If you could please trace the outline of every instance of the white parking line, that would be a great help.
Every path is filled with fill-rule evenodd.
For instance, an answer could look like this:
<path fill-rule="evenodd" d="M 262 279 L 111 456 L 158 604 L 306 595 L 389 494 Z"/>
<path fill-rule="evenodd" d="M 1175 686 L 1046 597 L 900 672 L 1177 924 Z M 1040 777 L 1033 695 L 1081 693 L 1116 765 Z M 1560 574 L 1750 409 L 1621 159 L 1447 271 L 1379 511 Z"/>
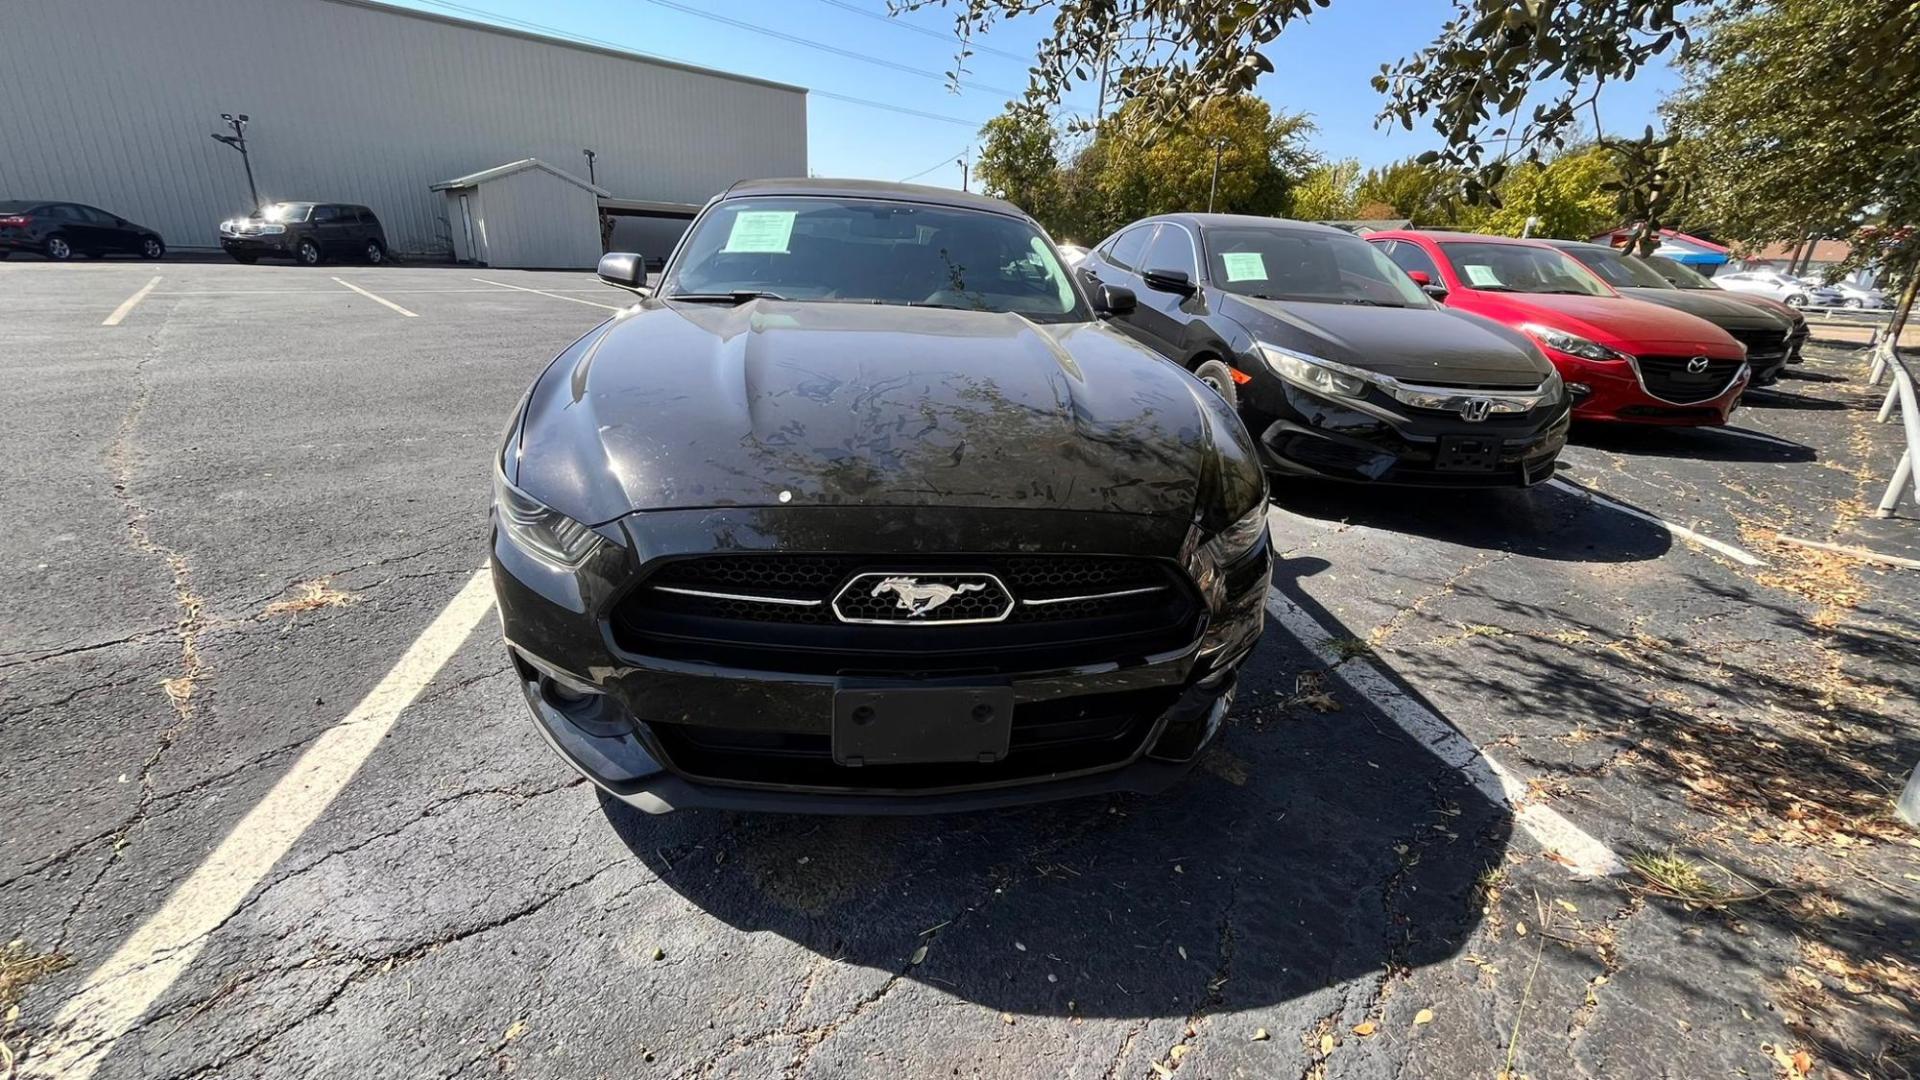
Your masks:
<path fill-rule="evenodd" d="M 337 283 L 406 317 L 418 317 L 415 313 L 336 276 L 331 279 Z"/>
<path fill-rule="evenodd" d="M 119 325 L 122 321 L 158 284 L 162 280 L 162 276 L 156 275 L 115 309 L 100 325 L 112 327 Z"/>
<path fill-rule="evenodd" d="M 611 305 L 567 296 L 557 293 L 474 277 L 473 280 L 502 288 L 537 294 L 580 304 L 601 308 L 612 311 L 626 310 L 623 306 Z"/>
<path fill-rule="evenodd" d="M 1732 544 L 1715 539 L 1609 498 L 1591 490 L 1557 477 L 1547 481 L 1547 485 L 1584 497 L 1615 510 L 1660 526 L 1671 534 L 1722 554 L 1745 566 L 1756 567 L 1766 566 L 1764 560 Z"/>
<path fill-rule="evenodd" d="M 1626 872 L 1626 865 L 1614 851 L 1550 807 L 1530 801 L 1526 784 L 1474 745 L 1463 733 L 1406 694 L 1364 657 L 1343 658 L 1331 645 L 1333 637 L 1312 615 L 1278 591 L 1269 589 L 1266 609 L 1283 628 L 1316 655 L 1332 672 L 1445 764 L 1463 773 L 1474 789 L 1490 800 L 1510 807 L 1516 822 L 1542 847 L 1578 877 L 1613 876 Z"/>
<path fill-rule="evenodd" d="M 406 708 L 444 666 L 492 606 L 490 573 L 482 566 L 377 684 L 344 718 L 315 741 L 152 916 L 126 938 L 112 956 L 89 973 L 78 992 L 58 1011 L 51 1034 L 38 1045 L 22 1076 L 88 1080 L 109 1055 L 114 1045 L 190 966 L 209 937 L 339 795 Z"/>

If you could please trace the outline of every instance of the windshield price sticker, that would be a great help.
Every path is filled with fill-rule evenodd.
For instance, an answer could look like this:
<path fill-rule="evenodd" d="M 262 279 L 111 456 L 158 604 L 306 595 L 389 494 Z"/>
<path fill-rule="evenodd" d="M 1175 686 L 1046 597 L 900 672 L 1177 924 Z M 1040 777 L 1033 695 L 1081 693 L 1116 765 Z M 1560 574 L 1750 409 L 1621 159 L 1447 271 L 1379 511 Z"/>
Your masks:
<path fill-rule="evenodd" d="M 728 253 L 786 253 L 797 211 L 740 211 L 735 217 L 724 251 Z"/>
<path fill-rule="evenodd" d="M 1478 286 L 1497 286 L 1503 284 L 1491 266 L 1481 265 L 1464 265 L 1464 269 L 1471 285 Z"/>
<path fill-rule="evenodd" d="M 1257 252 L 1237 252 L 1221 254 L 1228 281 L 1255 280 L 1264 280 L 1268 278 L 1262 254 Z"/>

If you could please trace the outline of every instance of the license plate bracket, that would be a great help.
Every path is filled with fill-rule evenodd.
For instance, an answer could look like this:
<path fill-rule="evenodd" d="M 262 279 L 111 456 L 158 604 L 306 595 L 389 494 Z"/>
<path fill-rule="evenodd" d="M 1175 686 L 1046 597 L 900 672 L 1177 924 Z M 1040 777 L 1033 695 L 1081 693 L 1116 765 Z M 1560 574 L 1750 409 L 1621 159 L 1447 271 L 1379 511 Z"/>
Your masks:
<path fill-rule="evenodd" d="M 1485 472 L 1494 470 L 1499 462 L 1501 441 L 1498 437 L 1475 435 L 1448 435 L 1439 437 L 1435 460 L 1436 470 L 1448 472 Z"/>
<path fill-rule="evenodd" d="M 932 687 L 890 684 L 841 684 L 834 693 L 831 744 L 835 763 L 852 767 L 887 764 L 992 763 L 1005 759 L 1010 743 L 1014 695 L 1009 686 Z"/>

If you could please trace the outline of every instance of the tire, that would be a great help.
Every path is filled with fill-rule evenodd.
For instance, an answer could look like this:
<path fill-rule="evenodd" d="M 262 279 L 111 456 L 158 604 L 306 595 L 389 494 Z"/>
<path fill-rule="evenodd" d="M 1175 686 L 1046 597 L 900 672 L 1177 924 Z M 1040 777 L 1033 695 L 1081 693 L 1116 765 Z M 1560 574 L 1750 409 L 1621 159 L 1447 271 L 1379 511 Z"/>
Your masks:
<path fill-rule="evenodd" d="M 1216 359 L 1210 359 L 1195 367 L 1193 374 L 1221 396 L 1229 406 L 1237 411 L 1238 405 L 1236 384 L 1233 378 L 1231 368 L 1225 363 Z"/>
<path fill-rule="evenodd" d="M 233 252 L 229 252 L 231 258 L 235 261 L 242 264 L 251 265 L 257 263 L 257 256 L 250 254 L 244 254 Z"/>
<path fill-rule="evenodd" d="M 1855 298 L 1848 298 L 1843 301 L 1841 306 L 1852 309 L 1859 309 L 1864 307 L 1864 301 L 1857 297 Z"/>
<path fill-rule="evenodd" d="M 148 260 L 159 260 L 164 256 L 166 248 L 163 242 L 157 237 L 147 237 L 142 240 L 140 252 L 141 257 Z"/>
<path fill-rule="evenodd" d="M 297 261 L 306 266 L 318 266 L 322 261 L 322 253 L 316 242 L 310 239 L 303 239 L 298 244 L 295 252 Z"/>
<path fill-rule="evenodd" d="M 50 237 L 45 241 L 44 250 L 45 257 L 53 261 L 69 261 L 75 253 L 63 236 L 55 235 Z"/>
<path fill-rule="evenodd" d="M 368 264 L 375 265 L 383 264 L 386 260 L 386 253 L 381 242 L 377 240 L 369 239 L 363 250 L 363 257 Z"/>
<path fill-rule="evenodd" d="M 1798 308 L 1807 306 L 1808 301 L 1808 297 L 1802 294 L 1795 294 L 1787 297 L 1784 302 L 1790 306 Z"/>

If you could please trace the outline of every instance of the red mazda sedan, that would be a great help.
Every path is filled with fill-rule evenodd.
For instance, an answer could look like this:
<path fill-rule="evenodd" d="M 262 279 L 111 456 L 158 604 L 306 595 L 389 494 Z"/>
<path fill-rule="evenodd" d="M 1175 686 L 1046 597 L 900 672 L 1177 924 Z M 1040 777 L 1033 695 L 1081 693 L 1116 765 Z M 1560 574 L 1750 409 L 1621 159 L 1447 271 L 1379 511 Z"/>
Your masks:
<path fill-rule="evenodd" d="M 1718 425 L 1726 423 L 1751 377 L 1743 346 L 1719 327 L 1685 312 L 1623 297 L 1564 252 L 1539 242 L 1506 237 L 1419 231 L 1388 231 L 1367 236 L 1419 284 L 1449 307 L 1502 322 L 1533 337 L 1557 368 L 1575 397 L 1575 419 L 1678 425 Z"/>

